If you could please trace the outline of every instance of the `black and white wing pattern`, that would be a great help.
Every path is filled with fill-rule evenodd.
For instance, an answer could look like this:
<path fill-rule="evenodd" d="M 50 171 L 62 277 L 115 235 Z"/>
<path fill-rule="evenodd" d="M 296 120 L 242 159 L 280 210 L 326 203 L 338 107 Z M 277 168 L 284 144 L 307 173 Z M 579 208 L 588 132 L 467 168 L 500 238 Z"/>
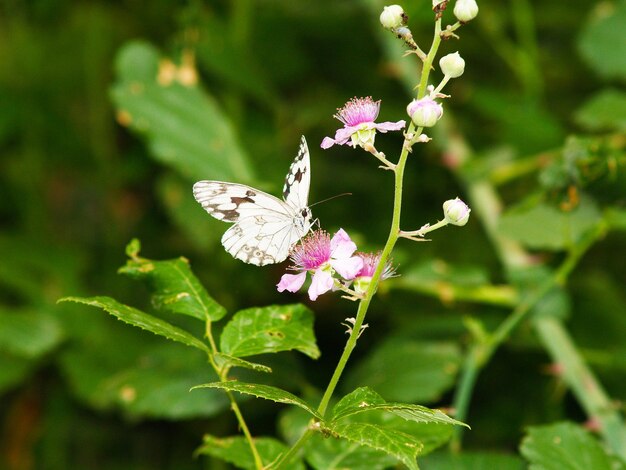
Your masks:
<path fill-rule="evenodd" d="M 247 263 L 260 266 L 281 262 L 286 259 L 293 245 L 299 241 L 310 229 L 312 222 L 311 212 L 307 205 L 310 182 L 310 156 L 305 138 L 302 136 L 298 153 L 292 164 L 286 177 L 283 192 L 283 200 L 257 189 L 241 184 L 206 180 L 195 183 L 193 187 L 194 197 L 210 215 L 217 219 L 234 224 L 223 235 L 221 241 L 225 249 L 234 257 Z"/>

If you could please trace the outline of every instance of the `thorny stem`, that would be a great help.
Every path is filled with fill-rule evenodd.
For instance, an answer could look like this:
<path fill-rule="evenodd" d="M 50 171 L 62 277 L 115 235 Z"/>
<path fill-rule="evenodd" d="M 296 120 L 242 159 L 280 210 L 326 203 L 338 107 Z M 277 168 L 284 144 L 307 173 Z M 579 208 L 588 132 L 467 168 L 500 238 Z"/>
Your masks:
<path fill-rule="evenodd" d="M 411 148 L 403 143 L 400 157 L 394 169 L 394 196 L 392 220 L 387 241 L 383 249 L 376 269 L 364 297 L 359 304 L 354 324 L 345 347 L 318 407 L 317 411 L 324 417 L 336 387 L 348 361 L 355 347 L 363 325 L 365 317 L 373 297 L 378 287 L 380 279 L 394 247 L 400 235 L 400 218 L 401 214 L 404 171 Z M 441 30 L 441 19 L 437 19 L 435 26 L 435 32 L 432 45 L 424 63 L 417 95 L 418 100 L 425 95 L 432 63 L 437 52 L 441 40 L 440 36 Z M 282 456 L 277 463 L 275 468 L 279 468 L 290 461 L 297 451 L 303 446 L 313 433 L 311 425 L 307 430 L 287 453 Z M 416 133 L 422 133 L 422 128 L 415 129 L 415 125 L 411 122 L 405 136 L 405 141 Z"/>

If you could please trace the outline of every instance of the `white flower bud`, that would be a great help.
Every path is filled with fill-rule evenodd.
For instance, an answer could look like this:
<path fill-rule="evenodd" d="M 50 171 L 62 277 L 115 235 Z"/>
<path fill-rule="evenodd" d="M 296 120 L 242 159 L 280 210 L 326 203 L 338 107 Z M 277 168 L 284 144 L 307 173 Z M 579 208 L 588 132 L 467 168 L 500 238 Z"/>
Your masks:
<path fill-rule="evenodd" d="M 469 218 L 471 210 L 464 202 L 457 197 L 457 198 L 444 202 L 443 207 L 445 220 L 450 224 L 460 226 L 464 226 L 467 222 Z"/>
<path fill-rule="evenodd" d="M 456 0 L 453 12 L 456 17 L 460 22 L 465 23 L 470 21 L 476 17 L 478 13 L 479 9 L 477 4 L 475 0 Z"/>
<path fill-rule="evenodd" d="M 433 127 L 441 117 L 443 113 L 443 107 L 428 96 L 418 100 L 413 100 L 407 107 L 407 112 L 416 126 L 421 127 Z"/>
<path fill-rule="evenodd" d="M 440 67 L 443 73 L 447 76 L 451 78 L 457 78 L 461 76 L 464 72 L 465 62 L 461 57 L 458 52 L 456 52 L 447 55 L 441 58 L 439 62 Z"/>
<path fill-rule="evenodd" d="M 380 16 L 380 22 L 384 28 L 393 30 L 397 28 L 406 24 L 408 18 L 404 12 L 403 8 L 399 5 L 393 5 L 389 6 L 385 6 Z"/>
<path fill-rule="evenodd" d="M 447 0 L 432 0 L 432 4 L 433 10 L 439 6 L 439 4 L 449 1 Z"/>

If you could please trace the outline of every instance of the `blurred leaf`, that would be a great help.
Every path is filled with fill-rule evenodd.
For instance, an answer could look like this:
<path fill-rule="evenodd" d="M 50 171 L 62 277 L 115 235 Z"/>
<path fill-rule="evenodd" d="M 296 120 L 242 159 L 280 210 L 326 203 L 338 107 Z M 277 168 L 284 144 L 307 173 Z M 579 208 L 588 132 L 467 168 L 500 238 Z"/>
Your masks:
<path fill-rule="evenodd" d="M 248 469 L 256 469 L 254 460 L 248 443 L 244 436 L 239 436 L 224 438 L 219 438 L 206 434 L 203 438 L 203 445 L 197 450 L 197 454 L 209 455 L 219 458 L 228 462 L 239 468 Z M 273 462 L 282 454 L 288 451 L 288 447 L 274 438 L 264 437 L 254 437 L 254 443 L 265 466 Z M 299 460 L 280 467 L 289 470 L 305 470 L 304 466 Z"/>
<path fill-rule="evenodd" d="M 153 316 L 131 307 L 119 303 L 115 300 L 109 297 L 100 296 L 88 298 L 68 297 L 59 300 L 65 302 L 74 302 L 97 307 L 102 309 L 124 322 L 155 334 L 186 345 L 200 349 L 206 352 L 210 352 L 207 345 L 187 332 Z"/>
<path fill-rule="evenodd" d="M 191 387 L 208 376 L 215 377 L 204 355 L 173 343 L 164 342 L 150 337 L 148 343 L 142 343 L 142 333 L 126 328 L 122 334 L 112 332 L 111 337 L 101 334 L 96 343 L 90 339 L 75 345 L 64 352 L 61 363 L 64 375 L 79 398 L 99 409 L 121 409 L 126 414 L 135 418 L 154 418 L 178 420 L 212 416 L 227 409 L 229 403 L 224 394 L 217 391 L 201 395 L 190 393 Z M 111 345 L 119 342 L 124 343 L 121 354 L 113 354 Z"/>
<path fill-rule="evenodd" d="M 35 362 L 24 357 L 19 357 L 8 354 L 0 349 L 0 394 L 17 385 L 24 380 L 35 366 Z"/>
<path fill-rule="evenodd" d="M 390 400 L 412 403 L 417 402 L 431 402 L 436 400 L 454 384 L 454 380 L 459 368 L 461 357 L 458 348 L 454 343 L 413 341 L 400 338 L 389 337 L 380 345 L 372 350 L 370 355 L 348 373 L 343 387 L 350 389 L 365 386 L 371 387 Z"/>
<path fill-rule="evenodd" d="M 232 367 L 240 367 L 249 369 L 254 370 L 260 372 L 271 373 L 272 369 L 264 365 L 250 362 L 239 358 L 219 353 L 214 354 L 214 358 L 217 364 L 221 367 L 225 366 Z"/>
<path fill-rule="evenodd" d="M 134 42 L 126 45 L 119 52 L 116 63 L 117 81 L 111 92 L 115 104 L 118 110 L 118 121 L 146 137 L 153 156 L 163 163 L 174 168 L 187 177 L 196 180 L 204 178 L 223 180 L 249 181 L 252 176 L 252 169 L 236 138 L 228 117 L 223 114 L 212 97 L 193 84 L 181 85 L 175 75 L 180 72 L 173 63 L 160 62 L 159 52 L 150 44 L 143 42 Z"/>
<path fill-rule="evenodd" d="M 568 422 L 564 422 L 546 426 L 531 427 L 522 442 L 520 448 L 521 453 L 530 463 L 530 470 L 614 470 L 626 468 L 609 457 L 597 440 L 579 426 Z"/>
<path fill-rule="evenodd" d="M 59 344 L 63 336 L 61 326 L 55 318 L 45 313 L 37 312 L 13 312 L 0 309 L 0 350 L 25 358 L 34 358 L 47 353 Z"/>
<path fill-rule="evenodd" d="M 600 221 L 601 215 L 595 203 L 589 197 L 580 199 L 580 204 L 574 209 L 570 211 L 563 211 L 544 203 L 540 203 L 530 207 L 520 207 L 505 213 L 500 219 L 498 230 L 502 235 L 517 241 L 532 249 L 563 250 L 574 244 L 584 233 Z"/>
<path fill-rule="evenodd" d="M 425 470 L 447 470 L 451 469 L 458 470 L 490 470 L 494 469 L 501 470 L 524 470 L 526 467 L 522 459 L 513 455 L 494 453 L 478 453 L 466 451 L 458 454 L 444 453 L 435 453 L 426 457 L 420 462 Z"/>
<path fill-rule="evenodd" d="M 423 448 L 423 444 L 417 439 L 412 436 L 402 432 L 391 429 L 387 429 L 377 425 L 365 423 L 334 423 L 329 430 L 350 441 L 382 451 L 395 457 L 412 470 L 419 470 L 415 459 Z"/>
<path fill-rule="evenodd" d="M 130 258 L 124 267 L 120 268 L 119 272 L 126 274 L 133 278 L 146 281 L 153 292 L 152 302 L 155 307 L 169 312 L 182 314 L 194 317 L 204 321 L 217 321 L 226 315 L 226 309 L 212 299 L 191 270 L 188 260 L 182 257 L 166 261 L 154 261 L 138 257 L 139 249 L 138 247 L 129 253 Z"/>
<path fill-rule="evenodd" d="M 605 79 L 620 78 L 626 78 L 626 41 L 624 41 L 623 32 L 626 28 L 626 2 L 621 1 L 598 3 L 587 26 L 581 32 L 578 43 L 581 54 L 589 67 Z"/>
<path fill-rule="evenodd" d="M 575 117 L 578 124 L 592 131 L 604 131 L 611 130 L 622 131 L 626 130 L 626 92 L 615 89 L 605 89 L 596 94 L 582 105 L 577 111 Z"/>
<path fill-rule="evenodd" d="M 237 312 L 225 327 L 222 333 L 220 342 L 222 351 L 227 354 L 238 357 L 244 357 L 258 354 L 291 350 L 295 349 L 314 359 L 319 357 L 320 353 L 315 341 L 313 326 L 314 317 L 311 311 L 305 306 L 301 304 L 291 304 L 293 305 L 272 306 L 248 309 Z"/>
<path fill-rule="evenodd" d="M 462 425 L 470 428 L 466 424 L 451 418 L 439 410 L 433 410 L 422 406 L 399 403 L 391 403 L 387 402 L 377 393 L 367 387 L 360 387 L 342 398 L 333 409 L 333 421 L 338 421 L 351 416 L 365 412 L 378 411 L 388 412 L 406 420 L 421 423 L 432 423 L 454 425 Z"/>
<path fill-rule="evenodd" d="M 616 208 L 612 208 L 606 211 L 606 219 L 612 229 L 617 230 L 626 231 L 626 209 Z"/>
<path fill-rule="evenodd" d="M 295 405 L 307 411 L 318 419 L 322 419 L 318 412 L 313 409 L 305 402 L 296 396 L 288 392 L 276 387 L 259 384 L 253 384 L 234 381 L 218 382 L 199 385 L 194 386 L 193 389 L 208 388 L 216 388 L 231 391 L 235 391 L 244 394 L 251 395 L 280 403 Z"/>

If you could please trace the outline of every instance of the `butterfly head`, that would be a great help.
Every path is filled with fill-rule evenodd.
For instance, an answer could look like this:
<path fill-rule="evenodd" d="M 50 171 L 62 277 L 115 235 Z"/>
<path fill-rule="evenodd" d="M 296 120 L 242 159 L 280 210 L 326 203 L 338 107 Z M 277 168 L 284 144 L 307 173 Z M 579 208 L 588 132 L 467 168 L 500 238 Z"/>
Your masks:
<path fill-rule="evenodd" d="M 304 207 L 306 208 L 301 209 L 297 221 L 302 234 L 306 234 L 310 229 L 313 223 L 312 218 L 312 212 L 308 207 Z"/>

